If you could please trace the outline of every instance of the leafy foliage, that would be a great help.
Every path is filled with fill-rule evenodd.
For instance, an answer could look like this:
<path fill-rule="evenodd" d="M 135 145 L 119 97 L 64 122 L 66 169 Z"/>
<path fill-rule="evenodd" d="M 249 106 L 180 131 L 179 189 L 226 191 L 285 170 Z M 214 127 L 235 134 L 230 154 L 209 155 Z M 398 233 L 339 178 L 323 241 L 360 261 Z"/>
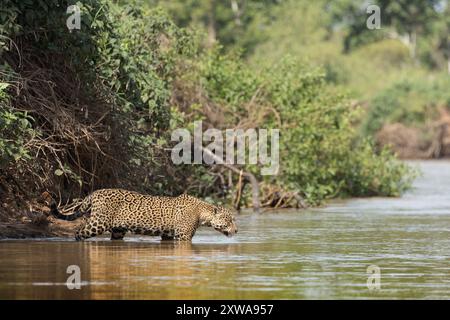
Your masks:
<path fill-rule="evenodd" d="M 21 159 L 31 159 L 26 146 L 27 139 L 30 139 L 35 132 L 31 129 L 31 123 L 32 119 L 25 113 L 11 110 L 8 107 L 9 102 L 7 92 L 8 84 L 4 83 L 0 83 L 0 165 L 10 161 L 17 161 Z"/>
<path fill-rule="evenodd" d="M 378 131 L 384 123 L 392 123 L 397 122 L 414 127 L 423 127 L 426 122 L 437 118 L 438 112 L 438 107 L 450 107 L 450 95 L 447 89 L 450 85 L 450 81 L 447 76 L 442 76 L 425 79 L 412 77 L 414 78 L 403 79 L 382 91 L 373 98 L 367 115 L 362 126 L 363 135 L 372 135 Z"/>

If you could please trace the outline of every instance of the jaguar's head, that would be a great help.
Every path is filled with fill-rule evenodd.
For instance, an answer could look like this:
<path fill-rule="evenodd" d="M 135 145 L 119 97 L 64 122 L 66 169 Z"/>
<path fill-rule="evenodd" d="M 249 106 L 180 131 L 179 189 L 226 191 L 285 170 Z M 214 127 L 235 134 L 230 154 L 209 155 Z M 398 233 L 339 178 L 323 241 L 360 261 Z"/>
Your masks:
<path fill-rule="evenodd" d="M 235 221 L 234 215 L 232 211 L 228 209 L 221 206 L 214 206 L 212 216 L 210 222 L 210 226 L 227 236 L 230 237 L 237 233 L 238 230 Z"/>

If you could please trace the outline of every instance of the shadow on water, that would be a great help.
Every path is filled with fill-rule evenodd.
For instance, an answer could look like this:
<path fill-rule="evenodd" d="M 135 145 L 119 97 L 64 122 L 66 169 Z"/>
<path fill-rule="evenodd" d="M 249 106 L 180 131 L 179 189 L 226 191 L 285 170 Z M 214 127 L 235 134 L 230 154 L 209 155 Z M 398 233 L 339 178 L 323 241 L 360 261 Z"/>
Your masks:
<path fill-rule="evenodd" d="M 355 199 L 330 203 L 327 207 L 298 212 L 293 210 L 254 216 L 243 214 L 238 217 L 240 233 L 234 238 L 230 239 L 208 229 L 199 230 L 192 244 L 161 243 L 154 238 L 134 237 L 115 242 L 102 238 L 84 242 L 65 241 L 61 239 L 30 241 L 0 241 L 0 298 L 39 299 L 85 298 L 94 299 L 235 299 L 251 299 L 394 298 L 450 298 L 450 183 L 450 162 L 417 162 L 425 175 L 416 181 L 414 190 L 400 198 Z M 81 289 L 69 290 L 65 283 L 69 276 L 66 272 L 68 265 L 78 265 L 81 271 Z M 371 264 L 381 268 L 381 290 L 367 289 L 367 268 Z"/>

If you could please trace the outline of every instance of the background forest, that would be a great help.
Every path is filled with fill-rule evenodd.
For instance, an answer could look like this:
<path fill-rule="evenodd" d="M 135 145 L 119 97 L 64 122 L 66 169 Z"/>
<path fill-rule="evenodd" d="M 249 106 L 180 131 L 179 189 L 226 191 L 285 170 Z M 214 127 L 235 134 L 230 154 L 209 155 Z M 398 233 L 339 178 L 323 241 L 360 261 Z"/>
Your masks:
<path fill-rule="evenodd" d="M 15 219 L 44 191 L 49 190 L 66 202 L 102 187 L 121 187 L 152 194 L 177 195 L 185 192 L 238 207 L 251 205 L 250 177 L 255 177 L 259 185 L 261 206 L 282 207 L 316 205 L 329 198 L 355 196 L 396 196 L 409 187 L 415 173 L 394 155 L 406 158 L 436 158 L 450 155 L 449 121 L 450 89 L 450 7 L 447 1 L 372 1 L 381 8 L 381 29 L 369 30 L 366 25 L 366 1 L 349 0 L 327 1 L 252 0 L 122 1 L 2 0 L 0 12 L 0 203 L 0 219 Z M 203 120 L 204 128 L 275 128 L 280 129 L 280 173 L 275 176 L 262 176 L 258 165 L 237 166 L 235 171 L 220 165 L 173 165 L 170 156 L 172 131 L 177 128 L 191 128 L 195 120 Z M 77 4 L 81 10 L 81 30 L 70 30 L 66 26 L 67 6 Z"/>

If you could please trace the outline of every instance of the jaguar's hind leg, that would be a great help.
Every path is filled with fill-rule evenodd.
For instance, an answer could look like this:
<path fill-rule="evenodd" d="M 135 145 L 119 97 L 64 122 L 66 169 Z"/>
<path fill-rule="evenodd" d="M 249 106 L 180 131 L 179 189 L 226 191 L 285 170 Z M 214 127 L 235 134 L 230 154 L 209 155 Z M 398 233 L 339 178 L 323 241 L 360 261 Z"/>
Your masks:
<path fill-rule="evenodd" d="M 98 223 L 97 222 L 92 220 L 93 219 L 89 219 L 83 224 L 82 224 L 78 231 L 76 233 L 75 238 L 77 241 L 87 239 L 96 236 L 101 235 L 105 230 L 104 226 L 98 225 Z"/>
<path fill-rule="evenodd" d="M 112 228 L 111 231 L 111 240 L 123 240 L 124 237 L 127 231 L 126 229 L 120 228 Z"/>
<path fill-rule="evenodd" d="M 161 239 L 164 241 L 169 241 L 174 240 L 174 236 L 170 236 L 170 235 L 163 234 L 162 236 L 161 234 Z"/>

